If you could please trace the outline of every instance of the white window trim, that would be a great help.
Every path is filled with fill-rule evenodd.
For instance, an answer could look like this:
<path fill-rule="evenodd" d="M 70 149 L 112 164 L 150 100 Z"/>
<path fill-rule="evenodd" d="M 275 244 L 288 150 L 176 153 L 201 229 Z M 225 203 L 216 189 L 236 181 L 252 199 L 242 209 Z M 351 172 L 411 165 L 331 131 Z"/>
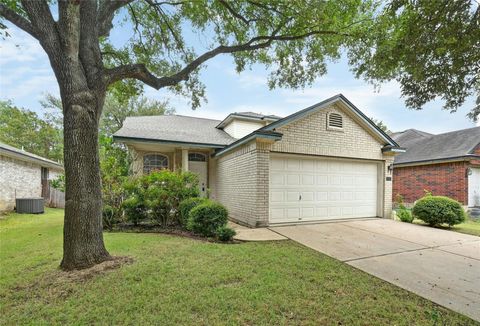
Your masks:
<path fill-rule="evenodd" d="M 154 155 L 163 156 L 166 160 L 166 167 L 163 168 L 169 169 L 170 165 L 169 159 L 168 155 L 163 154 L 165 153 L 152 152 L 148 152 L 150 153 L 145 153 L 142 157 L 142 173 L 145 174 L 145 157 L 150 155 Z"/>

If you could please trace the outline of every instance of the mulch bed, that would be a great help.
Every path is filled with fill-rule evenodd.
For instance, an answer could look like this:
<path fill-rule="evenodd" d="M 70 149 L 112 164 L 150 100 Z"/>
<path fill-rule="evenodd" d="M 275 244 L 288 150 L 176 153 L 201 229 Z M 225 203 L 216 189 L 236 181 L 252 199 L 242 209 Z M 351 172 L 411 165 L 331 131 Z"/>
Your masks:
<path fill-rule="evenodd" d="M 228 244 L 236 244 L 244 242 L 239 240 L 234 240 L 227 242 L 223 242 L 218 240 L 214 238 L 204 237 L 193 233 L 178 226 L 169 226 L 163 227 L 158 225 L 146 224 L 133 225 L 131 224 L 120 224 L 109 230 L 104 230 L 108 232 L 137 233 L 149 233 L 169 235 L 176 236 L 184 237 L 206 242 Z"/>

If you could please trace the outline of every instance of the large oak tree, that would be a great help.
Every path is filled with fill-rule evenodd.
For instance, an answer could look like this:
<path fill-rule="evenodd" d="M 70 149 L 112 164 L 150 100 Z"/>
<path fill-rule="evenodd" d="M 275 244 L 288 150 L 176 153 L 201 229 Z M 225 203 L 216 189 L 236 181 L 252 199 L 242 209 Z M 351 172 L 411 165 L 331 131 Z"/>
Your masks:
<path fill-rule="evenodd" d="M 472 0 L 433 1 L 393 0 L 383 3 L 373 0 L 350 0 L 336 1 L 314 0 L 293 1 L 289 0 L 70 0 L 59 1 L 35 0 L 1 0 L 0 15 L 38 40 L 47 54 L 59 85 L 64 115 L 64 153 L 66 177 L 66 201 L 62 269 L 84 268 L 111 258 L 103 243 L 101 212 L 102 208 L 98 148 L 98 126 L 107 90 L 113 86 L 128 94 L 142 88 L 142 83 L 156 89 L 167 88 L 190 99 L 193 107 L 197 107 L 204 96 L 204 88 L 199 78 L 199 70 L 204 63 L 221 54 L 233 55 L 238 73 L 256 62 L 263 64 L 271 69 L 269 87 L 304 87 L 326 72 L 326 62 L 340 58 L 345 51 L 355 74 L 375 83 L 395 79 L 399 81 L 408 106 L 418 108 L 437 96 L 445 98 L 447 109 L 454 110 L 479 88 L 478 8 Z M 129 41 L 122 45 L 113 44 L 109 34 L 115 24 L 132 31 Z M 478 111 L 472 111 L 472 118 L 478 117 Z"/>

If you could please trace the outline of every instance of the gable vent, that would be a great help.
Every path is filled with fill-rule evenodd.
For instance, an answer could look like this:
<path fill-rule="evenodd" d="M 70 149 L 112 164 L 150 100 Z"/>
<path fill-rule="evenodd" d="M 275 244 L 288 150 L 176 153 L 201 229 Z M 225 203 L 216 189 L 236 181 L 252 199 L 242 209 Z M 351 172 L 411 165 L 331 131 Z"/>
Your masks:
<path fill-rule="evenodd" d="M 330 113 L 328 116 L 328 126 L 329 128 L 342 129 L 343 127 L 343 118 L 340 114 L 336 113 Z"/>

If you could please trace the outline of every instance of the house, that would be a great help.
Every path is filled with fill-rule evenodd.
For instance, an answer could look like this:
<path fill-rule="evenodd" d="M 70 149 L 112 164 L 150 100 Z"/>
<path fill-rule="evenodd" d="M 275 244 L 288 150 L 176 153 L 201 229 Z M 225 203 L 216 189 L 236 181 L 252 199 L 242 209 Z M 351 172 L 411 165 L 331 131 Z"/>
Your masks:
<path fill-rule="evenodd" d="M 410 204 L 423 196 L 425 190 L 437 195 L 447 196 L 456 200 L 469 207 L 480 206 L 480 127 L 471 128 L 435 135 L 413 129 L 409 129 L 402 132 L 394 133 L 390 136 L 399 144 L 407 149 L 405 153 L 401 153 L 394 158 L 393 196 L 401 195 L 406 203 Z"/>
<path fill-rule="evenodd" d="M 228 208 L 231 220 L 253 227 L 287 223 L 300 223 L 324 220 L 391 216 L 392 194 L 391 167 L 395 154 L 403 150 L 346 98 L 340 94 L 283 118 L 249 112 L 230 113 L 223 121 L 175 115 L 147 117 L 130 117 L 126 119 L 122 128 L 114 135 L 114 139 L 127 145 L 134 157 L 133 172 L 138 175 L 162 168 L 193 171 L 199 175 L 201 192 L 222 203 Z"/>
<path fill-rule="evenodd" d="M 58 163 L 2 143 L 0 143 L 0 212 L 13 210 L 15 207 L 15 199 L 20 198 L 43 197 L 48 198 L 49 185 L 48 181 L 53 179 L 63 172 L 63 166 Z"/>

